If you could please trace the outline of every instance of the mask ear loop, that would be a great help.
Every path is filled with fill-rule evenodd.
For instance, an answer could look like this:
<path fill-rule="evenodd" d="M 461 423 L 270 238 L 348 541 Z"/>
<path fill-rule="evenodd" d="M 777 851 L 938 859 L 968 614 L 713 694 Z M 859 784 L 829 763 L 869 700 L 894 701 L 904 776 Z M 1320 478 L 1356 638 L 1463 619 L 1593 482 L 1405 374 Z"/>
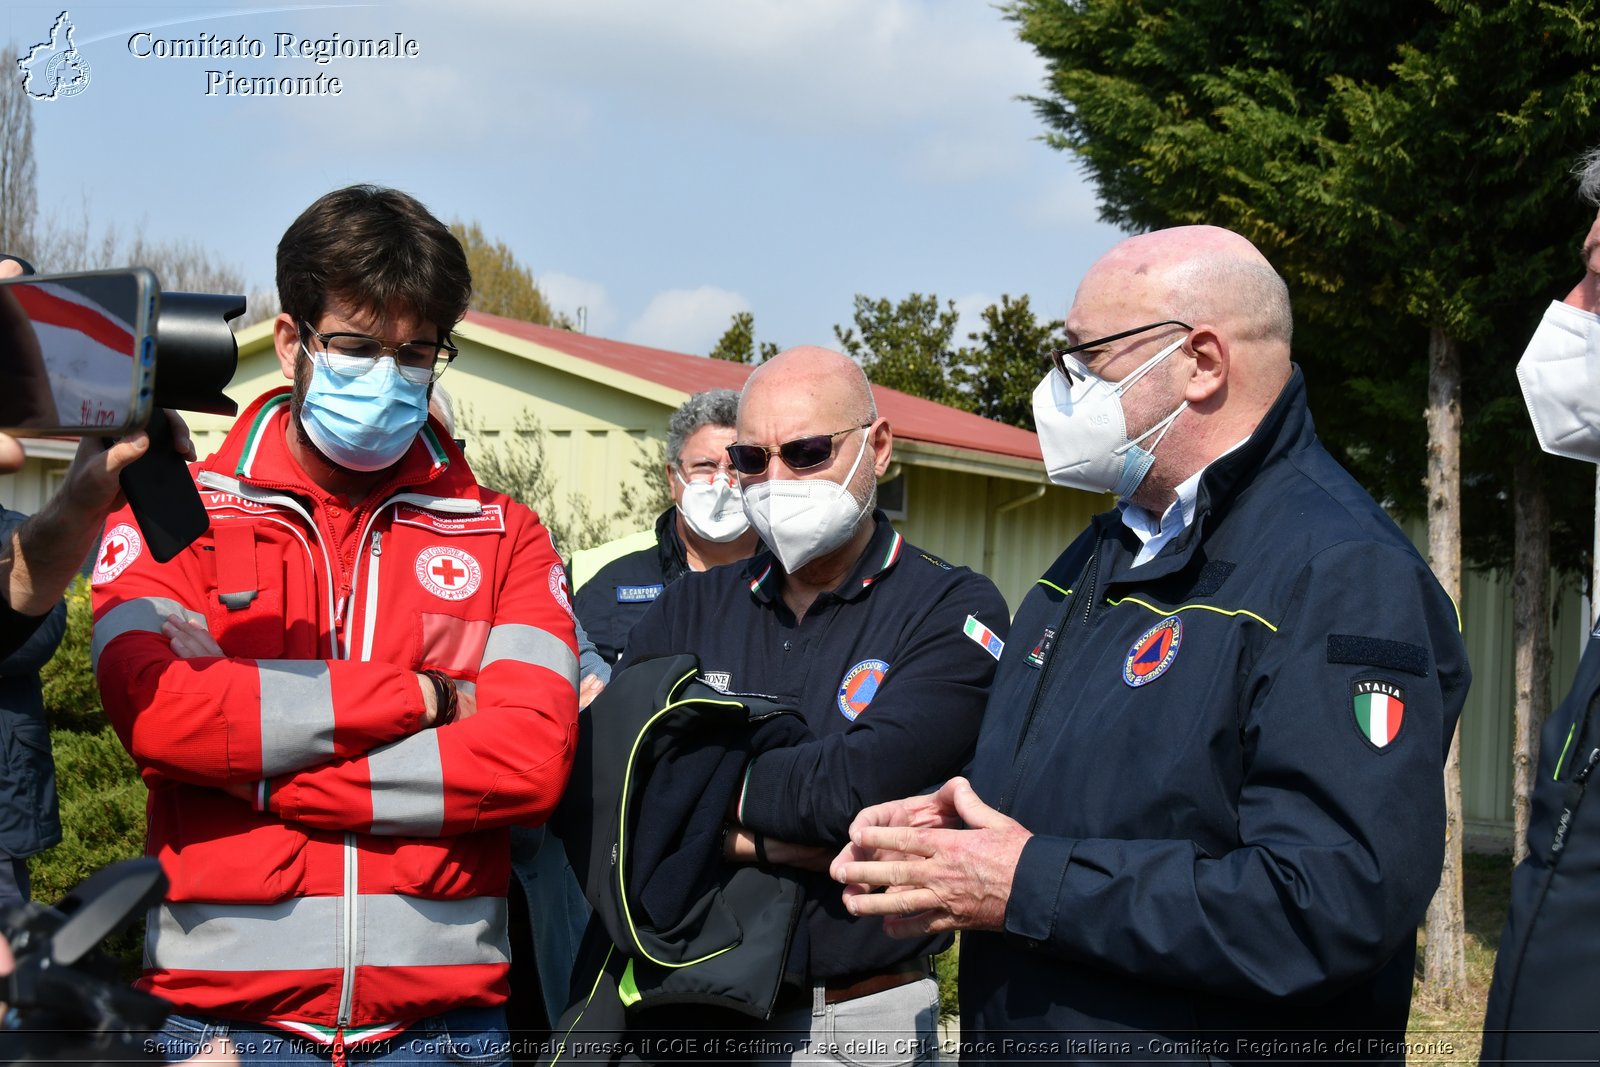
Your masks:
<path fill-rule="evenodd" d="M 1161 435 L 1146 451 L 1153 453 L 1164 438 L 1172 423 L 1190 404 L 1185 399 L 1173 412 L 1134 439 L 1128 441 L 1112 450 L 1113 455 L 1121 455 L 1137 445 L 1152 434 L 1159 431 Z"/>
<path fill-rule="evenodd" d="M 1160 362 L 1182 346 L 1187 339 L 1188 334 L 1156 354 L 1120 381 L 1112 385 L 1112 389 L 1119 398 L 1128 389 Z"/>

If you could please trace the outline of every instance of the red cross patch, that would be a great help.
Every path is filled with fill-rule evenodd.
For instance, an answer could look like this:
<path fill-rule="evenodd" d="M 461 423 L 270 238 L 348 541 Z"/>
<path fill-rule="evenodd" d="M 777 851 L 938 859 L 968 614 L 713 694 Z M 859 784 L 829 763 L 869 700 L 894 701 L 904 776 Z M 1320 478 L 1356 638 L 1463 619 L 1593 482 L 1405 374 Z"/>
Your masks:
<path fill-rule="evenodd" d="M 481 567 L 473 556 L 459 548 L 436 546 L 425 549 L 418 555 L 415 566 L 415 574 L 420 584 L 431 593 L 445 600 L 458 601 L 470 596 L 480 587 L 482 576 Z"/>
<path fill-rule="evenodd" d="M 124 522 L 107 531 L 96 557 L 91 579 L 94 585 L 102 585 L 113 581 L 139 558 L 143 548 L 142 538 L 136 527 Z"/>

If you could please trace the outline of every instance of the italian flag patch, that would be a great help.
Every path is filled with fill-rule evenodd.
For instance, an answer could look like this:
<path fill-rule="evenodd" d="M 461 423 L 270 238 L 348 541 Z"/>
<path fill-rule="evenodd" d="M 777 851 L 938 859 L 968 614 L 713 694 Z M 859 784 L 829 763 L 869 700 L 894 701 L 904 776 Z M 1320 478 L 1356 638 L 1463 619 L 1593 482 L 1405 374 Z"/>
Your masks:
<path fill-rule="evenodd" d="M 1353 682 L 1353 711 L 1356 727 L 1364 739 L 1376 749 L 1383 750 L 1397 737 L 1402 725 L 1405 711 L 1404 692 L 1400 686 L 1386 680 L 1369 679 Z"/>

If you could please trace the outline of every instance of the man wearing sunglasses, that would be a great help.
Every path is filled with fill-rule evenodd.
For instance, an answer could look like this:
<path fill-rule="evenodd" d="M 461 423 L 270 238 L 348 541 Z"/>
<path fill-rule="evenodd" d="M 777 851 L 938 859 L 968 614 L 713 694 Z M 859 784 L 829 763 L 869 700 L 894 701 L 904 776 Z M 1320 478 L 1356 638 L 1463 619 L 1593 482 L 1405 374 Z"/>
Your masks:
<path fill-rule="evenodd" d="M 505 1058 L 507 827 L 542 823 L 564 789 L 576 736 L 576 653 L 561 564 L 546 531 L 529 509 L 477 484 L 458 449 L 427 412 L 431 386 L 456 355 L 448 334 L 466 310 L 472 284 L 461 244 L 417 200 L 397 191 L 360 185 L 324 195 L 291 225 L 278 246 L 276 352 L 292 387 L 263 394 L 239 419 L 218 452 L 192 469 L 210 517 L 210 531 L 168 563 L 155 563 L 130 512 L 113 513 L 96 560 L 94 653 L 105 709 L 149 786 L 147 843 L 171 880 L 170 898 L 149 915 L 142 986 L 178 1006 L 157 1045 L 173 1061 L 217 1034 L 229 1034 L 245 1063 L 403 1062 L 442 1058 L 441 1043 L 485 1065 Z"/>
<path fill-rule="evenodd" d="M 740 399 L 736 440 L 726 450 L 741 483 L 745 510 L 766 548 L 746 563 L 689 575 L 667 588 L 632 632 L 623 664 L 654 655 L 691 651 L 699 657 L 703 676 L 728 691 L 769 694 L 797 706 L 815 739 L 753 758 L 728 809 L 725 855 L 734 862 L 767 864 L 801 881 L 808 899 L 788 957 L 789 981 L 768 1024 L 750 1024 L 726 1009 L 660 1009 L 638 1026 L 693 1034 L 747 1030 L 724 1046 L 727 1062 L 846 1057 L 884 1043 L 904 1062 L 922 1062 L 936 1050 L 937 990 L 927 960 L 949 942 L 943 935 L 900 942 L 885 936 L 877 923 L 852 920 L 824 872 L 859 807 L 938 784 L 970 757 L 985 694 L 1007 629 L 1007 606 L 989 579 L 907 545 L 875 505 L 877 481 L 891 464 L 892 436 L 859 366 L 834 351 L 807 347 L 782 352 L 753 372 Z"/>
<path fill-rule="evenodd" d="M 1137 236 L 1114 247 L 1085 276 L 1066 319 L 1072 344 L 1052 361 L 1034 397 L 1041 447 L 1051 480 L 1119 497 L 1051 566 L 1016 615 L 968 772 L 937 791 L 864 810 L 833 867 L 853 915 L 881 918 L 888 933 L 910 938 L 961 928 L 962 1038 L 970 1061 L 1339 1059 L 1403 1062 L 1417 929 L 1438 881 L 1444 837 L 1443 764 L 1470 678 L 1453 606 L 1407 538 L 1316 440 L 1300 370 L 1290 361 L 1291 316 L 1286 285 L 1244 237 L 1213 227 L 1185 227 Z"/>

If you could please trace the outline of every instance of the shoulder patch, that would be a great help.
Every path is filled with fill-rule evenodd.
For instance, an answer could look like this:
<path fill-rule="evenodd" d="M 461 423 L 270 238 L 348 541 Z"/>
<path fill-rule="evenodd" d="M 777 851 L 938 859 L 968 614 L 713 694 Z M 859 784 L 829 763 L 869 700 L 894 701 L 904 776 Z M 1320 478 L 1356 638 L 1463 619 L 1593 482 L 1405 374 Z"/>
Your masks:
<path fill-rule="evenodd" d="M 564 567 L 559 561 L 552 564 L 549 570 L 547 582 L 550 593 L 566 613 L 576 621 L 568 591 L 568 578 Z"/>
<path fill-rule="evenodd" d="M 965 620 L 963 628 L 964 634 L 978 644 L 995 659 L 999 660 L 1004 648 L 1004 642 L 986 626 L 976 619 L 973 615 L 969 614 Z"/>
<path fill-rule="evenodd" d="M 1331 664 L 1357 665 L 1405 672 L 1421 677 L 1428 677 L 1431 672 L 1431 656 L 1428 649 L 1420 645 L 1365 636 L 1341 634 L 1329 634 L 1327 638 L 1327 661 Z"/>
<path fill-rule="evenodd" d="M 879 659 L 866 659 L 852 666 L 845 674 L 838 689 L 837 702 L 840 713 L 853 722 L 868 706 L 875 697 L 885 674 L 889 668 L 889 664 Z"/>
<path fill-rule="evenodd" d="M 1398 736 L 1404 721 L 1405 697 L 1403 688 L 1385 679 L 1367 678 L 1352 682 L 1352 708 L 1354 725 L 1364 740 L 1377 751 L 1386 751 Z"/>
<path fill-rule="evenodd" d="M 1182 642 L 1183 622 L 1175 615 L 1166 618 L 1149 629 L 1137 639 L 1126 654 L 1122 671 L 1123 679 L 1128 686 L 1138 688 L 1155 681 L 1169 670 L 1177 655 Z"/>
<path fill-rule="evenodd" d="M 943 570 L 949 571 L 954 569 L 952 564 L 945 561 L 926 552 L 921 552 L 920 555 L 925 561 Z"/>
<path fill-rule="evenodd" d="M 92 585 L 101 586 L 114 580 L 142 555 L 143 545 L 141 534 L 136 527 L 126 523 L 120 523 L 106 532 L 97 556 L 91 577 Z"/>

